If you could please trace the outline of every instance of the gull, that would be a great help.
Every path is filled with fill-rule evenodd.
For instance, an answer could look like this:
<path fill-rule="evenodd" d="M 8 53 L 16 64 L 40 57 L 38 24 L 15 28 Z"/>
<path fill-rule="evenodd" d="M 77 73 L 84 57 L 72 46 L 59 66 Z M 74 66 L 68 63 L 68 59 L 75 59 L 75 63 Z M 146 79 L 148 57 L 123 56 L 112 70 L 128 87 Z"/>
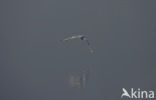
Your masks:
<path fill-rule="evenodd" d="M 95 52 L 94 51 L 91 47 L 90 43 L 86 36 L 82 35 L 76 35 L 74 36 L 68 37 L 64 39 L 63 38 L 63 42 L 74 39 L 80 39 L 86 41 L 86 42 L 91 53 Z"/>

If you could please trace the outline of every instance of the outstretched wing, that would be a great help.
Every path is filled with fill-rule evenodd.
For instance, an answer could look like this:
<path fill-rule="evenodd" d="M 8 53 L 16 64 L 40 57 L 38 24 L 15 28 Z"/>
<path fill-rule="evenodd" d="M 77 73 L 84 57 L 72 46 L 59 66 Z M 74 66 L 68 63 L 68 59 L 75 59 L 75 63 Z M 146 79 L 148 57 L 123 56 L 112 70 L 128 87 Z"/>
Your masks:
<path fill-rule="evenodd" d="M 85 40 L 87 43 L 89 49 L 91 53 L 94 53 L 94 51 L 91 46 L 89 41 L 86 39 Z"/>
<path fill-rule="evenodd" d="M 78 38 L 81 38 L 81 35 L 76 35 L 78 36 L 73 36 L 63 39 L 63 41 L 66 41 Z"/>

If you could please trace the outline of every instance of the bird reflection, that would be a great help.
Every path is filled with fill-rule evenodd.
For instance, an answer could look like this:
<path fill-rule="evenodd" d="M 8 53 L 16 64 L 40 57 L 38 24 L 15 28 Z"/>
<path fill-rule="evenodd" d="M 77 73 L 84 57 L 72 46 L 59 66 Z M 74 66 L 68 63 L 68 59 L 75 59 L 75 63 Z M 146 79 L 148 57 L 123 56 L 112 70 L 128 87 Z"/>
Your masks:
<path fill-rule="evenodd" d="M 91 70 L 89 69 L 85 70 L 84 70 L 80 73 L 82 74 L 76 75 L 70 75 L 69 78 L 69 84 L 71 87 L 80 88 L 86 88 L 86 86 L 89 81 L 91 77 L 90 73 L 91 75 Z"/>

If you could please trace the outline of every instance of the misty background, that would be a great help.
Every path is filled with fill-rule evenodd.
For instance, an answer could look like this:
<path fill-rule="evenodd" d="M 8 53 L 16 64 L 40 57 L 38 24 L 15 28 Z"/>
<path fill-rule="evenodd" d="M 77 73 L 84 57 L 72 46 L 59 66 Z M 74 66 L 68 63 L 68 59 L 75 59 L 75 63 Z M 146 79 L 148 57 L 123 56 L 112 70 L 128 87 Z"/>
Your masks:
<path fill-rule="evenodd" d="M 0 0 L 0 14 L 1 12 L 0 21 L 0 100 L 119 100 L 122 92 L 122 88 L 128 89 L 132 88 L 144 90 L 148 91 L 153 89 L 156 93 L 156 49 L 155 45 L 156 41 L 156 5 L 156 0 Z M 85 89 L 81 89 L 71 88 L 68 83 L 69 74 L 75 74 L 79 73 L 88 66 L 93 66 L 93 73 L 90 80 L 89 80 Z M 76 40 L 65 43 L 61 43 L 60 40 L 72 35 L 73 33 L 86 35 L 90 41 L 95 51 L 95 54 L 90 54 L 86 44 L 82 41 Z"/>

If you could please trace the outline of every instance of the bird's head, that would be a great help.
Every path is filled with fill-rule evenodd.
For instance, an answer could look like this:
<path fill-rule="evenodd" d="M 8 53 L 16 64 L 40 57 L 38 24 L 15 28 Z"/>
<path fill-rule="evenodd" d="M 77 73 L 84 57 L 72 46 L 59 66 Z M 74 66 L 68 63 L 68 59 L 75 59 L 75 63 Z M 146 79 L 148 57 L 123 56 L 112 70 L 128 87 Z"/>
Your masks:
<path fill-rule="evenodd" d="M 84 40 L 86 37 L 82 35 L 80 38 L 82 40 Z"/>

